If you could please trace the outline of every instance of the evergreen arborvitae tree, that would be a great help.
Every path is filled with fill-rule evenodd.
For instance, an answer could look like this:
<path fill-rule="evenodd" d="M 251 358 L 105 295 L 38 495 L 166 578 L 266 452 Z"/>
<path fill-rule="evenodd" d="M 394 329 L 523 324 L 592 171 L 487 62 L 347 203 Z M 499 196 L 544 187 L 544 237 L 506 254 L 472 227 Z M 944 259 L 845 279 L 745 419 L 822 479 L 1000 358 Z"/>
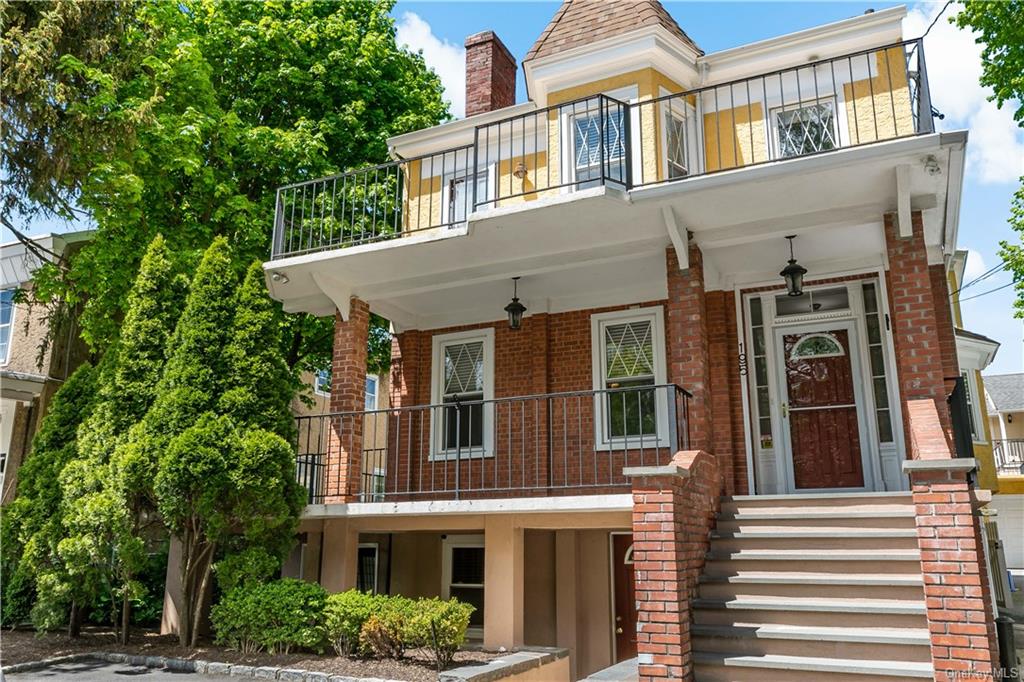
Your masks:
<path fill-rule="evenodd" d="M 168 343 L 166 354 L 167 360 L 153 396 L 151 406 L 141 421 L 131 427 L 127 441 L 117 452 L 117 468 L 125 486 L 133 491 L 151 488 L 159 459 L 171 439 L 192 425 L 204 412 L 214 409 L 222 391 L 226 372 L 225 347 L 230 338 L 237 282 L 231 261 L 231 250 L 225 238 L 217 237 L 205 251 L 192 279 L 183 309 Z"/>
<path fill-rule="evenodd" d="M 2 547 L 4 579 L 3 606 L 3 624 L 12 624 L 24 618 L 29 604 L 33 603 L 31 617 L 37 627 L 49 629 L 61 624 L 71 608 L 70 631 L 75 636 L 83 602 L 88 601 L 94 585 L 68 580 L 62 568 L 57 546 L 63 536 L 62 509 L 64 493 L 59 481 L 61 473 L 78 456 L 77 435 L 79 425 L 91 412 L 95 404 L 98 370 L 86 362 L 73 373 L 53 396 L 46 416 L 33 440 L 32 449 L 19 471 L 18 496 L 3 515 Z"/>
<path fill-rule="evenodd" d="M 237 425 L 247 424 L 270 431 L 290 440 L 294 430 L 294 418 L 290 409 L 290 402 L 294 393 L 294 383 L 281 351 L 281 316 L 277 305 L 268 296 L 261 264 L 255 261 L 248 269 L 237 296 L 237 307 L 232 328 L 232 337 L 224 354 L 227 363 L 226 388 L 221 398 L 219 411 L 231 417 Z"/>
<path fill-rule="evenodd" d="M 120 337 L 104 358 L 105 370 L 100 378 L 96 408 L 80 428 L 78 442 L 80 459 L 65 469 L 60 481 L 65 490 L 63 513 L 66 536 L 57 547 L 71 579 L 90 578 L 103 586 L 111 608 L 111 616 L 122 643 L 128 642 L 131 600 L 141 595 L 142 586 L 133 578 L 145 562 L 145 544 L 140 536 L 153 497 L 151 477 L 130 478 L 122 475 L 121 447 L 130 428 L 144 417 L 154 398 L 165 361 L 166 346 L 181 307 L 184 290 L 180 276 L 176 274 L 164 239 L 158 235 L 150 243 L 128 297 L 126 314 Z"/>

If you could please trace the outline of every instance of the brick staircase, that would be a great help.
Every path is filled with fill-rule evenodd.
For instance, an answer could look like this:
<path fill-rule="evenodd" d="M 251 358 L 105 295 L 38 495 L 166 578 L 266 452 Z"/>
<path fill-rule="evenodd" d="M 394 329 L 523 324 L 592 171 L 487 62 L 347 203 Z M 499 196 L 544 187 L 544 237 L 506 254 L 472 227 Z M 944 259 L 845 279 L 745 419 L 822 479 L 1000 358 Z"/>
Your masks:
<path fill-rule="evenodd" d="M 749 496 L 724 498 L 694 609 L 692 640 L 697 682 L 746 681 L 783 681 L 890 682 L 933 678 L 913 502 L 909 493 L 838 493 L 823 495 Z"/>

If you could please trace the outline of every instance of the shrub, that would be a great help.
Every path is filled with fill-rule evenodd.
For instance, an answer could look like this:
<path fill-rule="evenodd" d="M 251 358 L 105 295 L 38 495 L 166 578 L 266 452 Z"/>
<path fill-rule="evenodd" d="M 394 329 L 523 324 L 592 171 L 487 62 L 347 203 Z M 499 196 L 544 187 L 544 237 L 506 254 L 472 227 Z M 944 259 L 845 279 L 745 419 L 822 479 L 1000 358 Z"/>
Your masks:
<path fill-rule="evenodd" d="M 427 648 L 432 653 L 437 671 L 445 669 L 451 664 L 455 653 L 464 642 L 471 615 L 475 609 L 472 605 L 454 600 L 422 599 L 416 602 L 410 630 L 415 641 L 409 644 Z"/>
<path fill-rule="evenodd" d="M 401 659 L 408 644 L 415 642 L 413 626 L 417 602 L 401 596 L 389 596 L 379 600 L 377 609 L 366 621 L 361 628 L 359 641 L 361 651 L 382 658 Z"/>
<path fill-rule="evenodd" d="M 325 611 L 325 622 L 328 639 L 338 654 L 344 656 L 354 656 L 363 652 L 360 647 L 360 633 L 365 623 L 387 597 L 373 595 L 353 589 L 342 593 L 331 594 L 327 599 Z"/>
<path fill-rule="evenodd" d="M 236 647 L 244 653 L 254 653 L 265 649 L 271 653 L 289 653 L 293 647 L 322 651 L 325 637 L 324 616 L 327 594 L 319 585 L 293 579 L 281 579 L 266 583 L 248 583 L 234 588 L 212 609 L 211 616 L 217 643 Z"/>

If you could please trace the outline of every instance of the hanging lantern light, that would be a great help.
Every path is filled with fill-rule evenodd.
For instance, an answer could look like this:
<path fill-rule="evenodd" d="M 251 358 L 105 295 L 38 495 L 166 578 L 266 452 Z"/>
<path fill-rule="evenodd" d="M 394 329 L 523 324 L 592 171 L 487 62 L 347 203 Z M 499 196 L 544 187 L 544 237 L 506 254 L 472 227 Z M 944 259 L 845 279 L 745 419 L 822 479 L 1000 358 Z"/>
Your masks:
<path fill-rule="evenodd" d="M 803 267 L 798 264 L 793 254 L 793 241 L 795 235 L 785 237 L 789 240 L 790 252 L 790 258 L 787 266 L 779 273 L 785 280 L 788 295 L 792 297 L 797 297 L 803 295 L 803 280 L 808 271 Z"/>
<path fill-rule="evenodd" d="M 513 330 L 518 330 L 521 326 L 523 315 L 527 309 L 519 300 L 517 296 L 517 285 L 519 277 L 512 277 L 514 284 L 514 292 L 513 297 L 510 303 L 506 305 L 504 309 L 508 313 L 509 327 Z"/>

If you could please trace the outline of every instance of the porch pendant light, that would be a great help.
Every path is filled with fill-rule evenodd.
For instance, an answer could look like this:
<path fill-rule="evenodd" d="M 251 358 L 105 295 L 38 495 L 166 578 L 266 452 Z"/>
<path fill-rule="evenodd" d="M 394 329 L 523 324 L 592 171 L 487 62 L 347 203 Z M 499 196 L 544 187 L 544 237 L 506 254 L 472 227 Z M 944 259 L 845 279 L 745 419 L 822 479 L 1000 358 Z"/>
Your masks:
<path fill-rule="evenodd" d="M 795 235 L 785 237 L 789 240 L 790 252 L 790 258 L 787 266 L 779 273 L 785 280 L 788 295 L 792 297 L 797 297 L 803 295 L 803 279 L 808 270 L 798 264 L 793 254 L 793 241 Z"/>
<path fill-rule="evenodd" d="M 509 328 L 513 330 L 518 330 L 521 326 L 523 315 L 527 309 L 519 300 L 517 296 L 517 285 L 519 277 L 512 277 L 514 284 L 514 292 L 513 297 L 510 303 L 506 305 L 504 309 L 508 313 Z"/>

